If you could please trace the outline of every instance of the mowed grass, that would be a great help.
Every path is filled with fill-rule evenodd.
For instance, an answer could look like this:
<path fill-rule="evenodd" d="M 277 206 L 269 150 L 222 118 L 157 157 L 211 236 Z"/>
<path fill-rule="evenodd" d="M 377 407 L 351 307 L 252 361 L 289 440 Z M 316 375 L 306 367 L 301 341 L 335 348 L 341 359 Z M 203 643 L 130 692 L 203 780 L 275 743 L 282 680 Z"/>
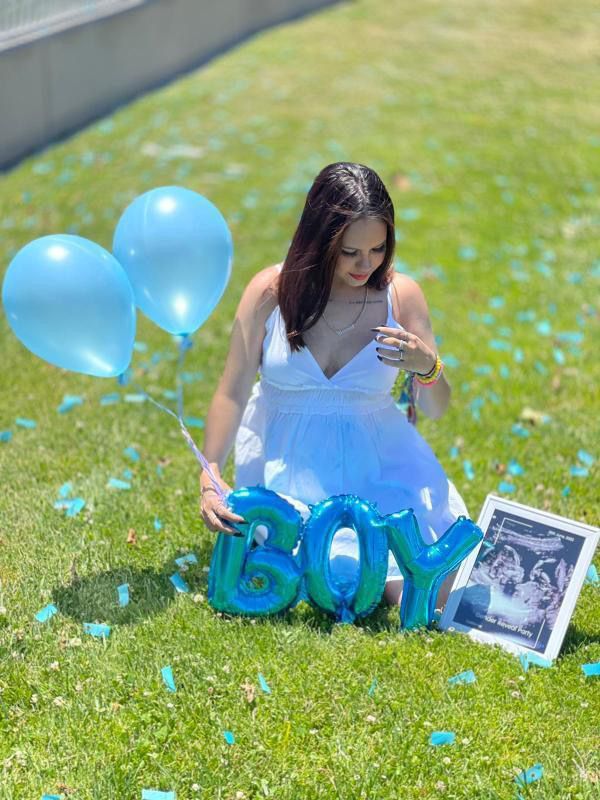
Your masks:
<path fill-rule="evenodd" d="M 110 248 L 115 223 L 129 201 L 149 188 L 178 183 L 206 195 L 226 215 L 235 241 L 234 273 L 225 297 L 198 334 L 186 360 L 185 406 L 187 415 L 204 416 L 224 363 L 235 307 L 253 273 L 284 258 L 311 181 L 327 162 L 350 159 L 376 168 L 393 196 L 397 217 L 397 267 L 416 276 L 425 291 L 453 390 L 453 408 L 437 423 L 421 418 L 420 426 L 476 518 L 486 495 L 508 480 L 518 501 L 598 525 L 598 460 L 579 478 L 570 473 L 582 449 L 598 458 L 598 351 L 600 107 L 598 73 L 598 7 L 591 0 L 404 2 L 357 0 L 266 32 L 157 93 L 146 96 L 72 138 L 21 164 L 0 181 L 0 254 L 3 271 L 18 248 L 44 234 L 72 231 Z M 23 800 L 47 793 L 84 800 L 140 798 L 143 787 L 177 792 L 177 800 L 273 798 L 515 798 L 515 774 L 542 763 L 544 778 L 520 793 L 531 798 L 595 798 L 600 790 L 600 683 L 583 677 L 581 664 L 600 660 L 600 590 L 588 584 L 582 590 L 560 657 L 553 668 L 522 670 L 517 658 L 437 630 L 399 634 L 397 609 L 383 607 L 355 626 L 340 626 L 306 604 L 279 618 L 231 619 L 214 612 L 206 602 L 207 569 L 214 540 L 198 517 L 197 465 L 173 419 L 151 405 L 124 402 L 132 387 L 63 371 L 35 358 L 18 342 L 1 316 L 0 428 L 14 435 L 0 446 L 0 799 Z M 159 399 L 176 385 L 176 343 L 140 314 L 133 379 Z M 65 480 L 87 504 L 73 519 L 52 507 Z M 199 561 L 183 574 L 191 592 L 177 595 L 170 581 L 176 556 L 192 551 Z M 455 731 L 456 744 L 435 748 L 427 743 L 433 730 Z M 113 626 L 105 642 L 82 632 L 84 621 Z M 79 394 L 85 401 L 64 415 L 56 411 L 65 394 Z M 447 678 L 473 668 L 477 683 L 451 687 Z M 110 489 L 107 481 L 133 471 L 131 491 Z M 178 692 L 167 692 L 160 675 L 163 666 L 171 665 Z M 49 602 L 60 612 L 44 625 L 33 616 Z M 129 582 L 132 603 L 120 609 L 116 586 Z M 103 407 L 99 398 L 116 390 L 121 402 Z M 504 471 L 512 458 L 525 469 L 515 478 Z M 122 451 L 131 444 L 142 456 L 135 464 Z M 16 426 L 17 417 L 36 420 L 35 430 Z M 272 690 L 260 691 L 259 672 Z"/>

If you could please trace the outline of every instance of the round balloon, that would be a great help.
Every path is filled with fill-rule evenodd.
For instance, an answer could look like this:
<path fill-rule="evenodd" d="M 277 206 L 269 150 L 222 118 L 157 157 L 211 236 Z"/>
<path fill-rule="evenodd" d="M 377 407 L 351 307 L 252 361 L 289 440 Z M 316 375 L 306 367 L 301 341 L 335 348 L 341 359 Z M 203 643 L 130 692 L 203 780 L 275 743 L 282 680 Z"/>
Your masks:
<path fill-rule="evenodd" d="M 34 354 L 59 367 L 99 377 L 115 377 L 124 372 L 130 363 L 135 336 L 136 316 L 133 291 L 124 270 L 111 254 L 95 243 L 79 236 L 59 234 L 41 237 L 24 246 L 12 259 L 5 276 L 2 289 L 2 300 L 9 323 L 17 338 Z"/>
<path fill-rule="evenodd" d="M 213 311 L 223 294 L 230 278 L 233 255 L 232 237 L 225 220 L 219 210 L 202 195 L 181 187 L 172 186 L 153 189 L 137 197 L 125 210 L 116 227 L 113 244 L 113 253 L 126 271 L 134 291 L 137 306 L 155 323 L 171 334 L 190 334 L 199 328 Z"/>

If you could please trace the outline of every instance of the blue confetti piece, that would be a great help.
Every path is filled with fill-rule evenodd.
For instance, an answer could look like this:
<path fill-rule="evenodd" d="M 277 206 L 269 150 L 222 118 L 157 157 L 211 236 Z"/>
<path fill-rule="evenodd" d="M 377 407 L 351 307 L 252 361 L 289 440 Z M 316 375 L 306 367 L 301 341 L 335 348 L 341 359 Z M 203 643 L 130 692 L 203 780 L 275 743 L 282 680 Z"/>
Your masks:
<path fill-rule="evenodd" d="M 184 419 L 185 426 L 192 427 L 203 429 L 206 426 L 203 419 L 191 416 L 186 416 Z"/>
<path fill-rule="evenodd" d="M 9 442 L 12 438 L 12 432 L 8 430 L 4 430 L 6 431 L 0 431 L 0 442 L 5 442 L 5 443 Z"/>
<path fill-rule="evenodd" d="M 146 400 L 146 395 L 141 393 L 129 393 L 131 394 L 126 394 L 124 398 L 125 402 L 130 403 L 144 403 Z"/>
<path fill-rule="evenodd" d="M 37 424 L 34 420 L 19 417 L 15 420 L 15 424 L 18 426 L 29 429 L 33 429 L 36 428 Z"/>
<path fill-rule="evenodd" d="M 128 605 L 130 601 L 129 588 L 129 584 L 122 584 L 117 587 L 119 606 L 124 607 Z"/>
<path fill-rule="evenodd" d="M 481 319 L 482 322 L 487 325 L 491 325 L 495 323 L 495 318 L 492 314 L 485 312 L 487 313 L 482 314 Z"/>
<path fill-rule="evenodd" d="M 534 362 L 534 367 L 539 374 L 546 375 L 548 372 L 548 370 L 543 363 L 538 360 Z"/>
<path fill-rule="evenodd" d="M 119 402 L 121 396 L 117 392 L 108 394 L 102 396 L 99 403 L 103 406 L 110 405 Z"/>
<path fill-rule="evenodd" d="M 536 316 L 536 312 L 532 310 L 521 311 L 516 313 L 516 319 L 521 322 L 530 322 L 534 321 Z"/>
<path fill-rule="evenodd" d="M 235 739 L 234 734 L 230 731 L 224 731 L 223 734 L 225 740 L 228 745 L 232 745 L 235 743 Z"/>
<path fill-rule="evenodd" d="M 115 478 L 111 477 L 108 482 L 108 486 L 121 490 L 127 490 L 131 489 L 131 483 Z"/>
<path fill-rule="evenodd" d="M 574 477 L 587 477 L 589 474 L 589 469 L 586 467 L 582 467 L 578 465 L 570 466 L 570 474 Z"/>
<path fill-rule="evenodd" d="M 600 662 L 596 662 L 594 663 L 590 663 L 581 665 L 581 668 L 586 678 L 589 677 L 600 676 Z"/>
<path fill-rule="evenodd" d="M 107 638 L 110 634 L 111 630 L 110 626 L 105 624 L 89 623 L 83 623 L 84 632 L 98 638 Z"/>
<path fill-rule="evenodd" d="M 159 518 L 155 515 L 154 522 L 154 528 L 156 531 L 160 531 L 162 529 L 163 525 Z"/>
<path fill-rule="evenodd" d="M 59 489 L 58 493 L 59 497 L 64 498 L 68 497 L 72 492 L 72 486 L 71 482 L 65 482 Z"/>
<path fill-rule="evenodd" d="M 48 622 L 47 621 L 58 612 L 58 610 L 54 604 L 49 604 L 35 614 L 35 619 L 42 623 Z"/>
<path fill-rule="evenodd" d="M 142 792 L 142 800 L 176 800 L 176 795 L 174 791 L 161 791 L 157 790 L 143 789 Z"/>
<path fill-rule="evenodd" d="M 177 400 L 178 398 L 178 394 L 176 391 L 172 390 L 165 390 L 163 391 L 163 395 L 166 399 L 173 400 Z"/>
<path fill-rule="evenodd" d="M 577 452 L 577 459 L 582 462 L 588 466 L 592 466 L 595 461 L 595 457 L 589 453 L 582 449 Z"/>
<path fill-rule="evenodd" d="M 541 320 L 536 324 L 536 329 L 539 334 L 543 336 L 550 336 L 552 332 L 552 328 L 551 323 L 547 320 Z"/>
<path fill-rule="evenodd" d="M 268 684 L 262 673 L 259 673 L 258 676 L 259 684 L 262 691 L 266 694 L 271 694 L 271 689 Z"/>
<path fill-rule="evenodd" d="M 456 446 L 452 446 L 449 451 L 450 458 L 454 459 L 458 458 L 459 454 L 459 448 Z"/>
<path fill-rule="evenodd" d="M 524 355 L 522 349 L 519 348 L 515 348 L 513 355 L 514 360 L 518 363 L 522 363 L 524 359 Z"/>
<path fill-rule="evenodd" d="M 448 679 L 448 683 L 455 685 L 458 684 L 470 684 L 476 682 L 476 678 L 475 673 L 471 670 L 467 670 L 456 675 Z"/>
<path fill-rule="evenodd" d="M 570 486 L 566 485 L 568 486 L 564 486 L 561 492 L 562 496 L 565 497 L 569 496 L 571 492 L 571 490 Z"/>
<path fill-rule="evenodd" d="M 519 774 L 519 775 L 515 777 L 515 782 L 520 788 L 524 788 L 526 785 L 531 784 L 541 779 L 543 775 L 543 768 L 541 764 L 535 764 L 535 765 Z"/>
<path fill-rule="evenodd" d="M 191 383 L 202 380 L 204 377 L 204 372 L 182 372 L 180 375 L 181 380 L 185 383 Z"/>
<path fill-rule="evenodd" d="M 594 564 L 591 564 L 587 571 L 585 580 L 584 582 L 585 584 L 600 585 L 600 577 L 598 573 L 597 569 Z"/>
<path fill-rule="evenodd" d="M 161 465 L 157 465 L 156 468 L 156 473 L 161 477 L 163 476 L 164 472 L 163 468 Z"/>
<path fill-rule="evenodd" d="M 502 493 L 510 494 L 515 492 L 515 487 L 512 483 L 505 481 L 501 481 L 498 485 L 498 491 Z"/>
<path fill-rule="evenodd" d="M 189 592 L 189 588 L 187 584 L 183 578 L 178 573 L 174 573 L 176 574 L 171 575 L 169 579 L 175 588 L 179 592 L 185 593 Z"/>
<path fill-rule="evenodd" d="M 510 352 L 512 350 L 512 346 L 510 342 L 500 339 L 493 339 L 489 341 L 489 347 L 495 350 L 500 351 Z"/>
<path fill-rule="evenodd" d="M 42 796 L 42 800 L 61 800 L 61 797 L 58 795 L 53 795 L 45 794 L 43 795 Z"/>
<path fill-rule="evenodd" d="M 450 368 L 456 368 L 461 364 L 458 358 L 451 354 L 446 354 L 443 359 L 444 365 Z"/>
<path fill-rule="evenodd" d="M 65 395 L 61 404 L 57 407 L 57 411 L 64 414 L 71 410 L 74 407 L 83 403 L 83 399 L 79 396 L 75 395 Z"/>
<path fill-rule="evenodd" d="M 507 470 L 510 475 L 517 476 L 521 475 L 525 472 L 523 468 L 515 459 L 511 459 L 507 466 Z"/>
<path fill-rule="evenodd" d="M 438 732 L 432 732 L 429 739 L 429 744 L 436 746 L 440 746 L 448 744 L 453 744 L 455 740 L 455 734 L 452 732 L 436 731 Z"/>
<path fill-rule="evenodd" d="M 133 477 L 133 473 L 131 469 L 127 468 L 123 470 L 122 475 L 125 480 L 131 480 Z"/>
<path fill-rule="evenodd" d="M 68 500 L 69 504 L 66 510 L 66 517 L 73 517 L 77 515 L 85 506 L 85 500 L 82 498 L 74 498 L 69 501 Z"/>
<path fill-rule="evenodd" d="M 198 563 L 196 555 L 194 553 L 190 553 L 183 556 L 179 557 L 175 559 L 175 563 L 180 567 L 184 567 L 188 564 L 196 564 Z"/>
<path fill-rule="evenodd" d="M 469 460 L 464 460 L 463 465 L 464 473 L 468 480 L 474 480 L 475 474 L 473 468 Z"/>
<path fill-rule="evenodd" d="M 582 343 L 584 339 L 584 334 L 579 331 L 565 332 L 561 332 L 556 335 L 556 337 L 558 340 L 566 342 L 570 344 L 577 345 Z"/>
<path fill-rule="evenodd" d="M 556 363 L 560 365 L 564 365 L 565 361 L 565 357 L 563 351 L 558 348 L 554 348 L 553 352 L 553 356 Z"/>
<path fill-rule="evenodd" d="M 398 214 L 399 218 L 405 221 L 413 221 L 421 217 L 421 211 L 417 208 L 407 208 L 399 211 Z"/>
<path fill-rule="evenodd" d="M 475 374 L 483 376 L 492 374 L 493 370 L 492 365 L 479 365 L 474 368 Z"/>
<path fill-rule="evenodd" d="M 552 660 L 546 659 L 533 652 L 528 652 L 520 654 L 519 659 L 523 670 L 527 672 L 531 664 L 542 668 L 550 668 L 554 665 Z"/>
<path fill-rule="evenodd" d="M 509 377 L 510 377 L 510 371 L 509 367 L 504 364 L 500 366 L 499 371 L 501 377 L 505 379 Z"/>
<path fill-rule="evenodd" d="M 377 686 L 378 684 L 377 678 L 374 678 L 370 686 L 368 691 L 368 695 L 369 697 L 373 697 Z"/>
<path fill-rule="evenodd" d="M 177 691 L 172 672 L 171 666 L 166 666 L 161 669 L 161 674 L 165 685 L 168 690 L 172 692 L 176 692 Z"/>
<path fill-rule="evenodd" d="M 143 342 L 139 341 L 135 341 L 133 347 L 134 351 L 139 352 L 146 352 L 148 348 L 147 344 Z"/>
<path fill-rule="evenodd" d="M 498 296 L 490 298 L 489 303 L 490 307 L 495 309 L 502 308 L 505 304 L 505 298 L 503 297 Z"/>
<path fill-rule="evenodd" d="M 458 251 L 458 255 L 461 260 L 470 261 L 474 260 L 477 256 L 477 251 L 475 247 L 471 246 L 461 246 Z"/>
<path fill-rule="evenodd" d="M 140 455 L 133 446 L 129 446 L 124 449 L 123 453 L 133 461 L 137 463 L 140 459 Z"/>
<path fill-rule="evenodd" d="M 530 436 L 530 433 L 528 429 L 524 427 L 519 423 L 515 423 L 511 428 L 511 432 L 519 437 L 526 438 Z"/>

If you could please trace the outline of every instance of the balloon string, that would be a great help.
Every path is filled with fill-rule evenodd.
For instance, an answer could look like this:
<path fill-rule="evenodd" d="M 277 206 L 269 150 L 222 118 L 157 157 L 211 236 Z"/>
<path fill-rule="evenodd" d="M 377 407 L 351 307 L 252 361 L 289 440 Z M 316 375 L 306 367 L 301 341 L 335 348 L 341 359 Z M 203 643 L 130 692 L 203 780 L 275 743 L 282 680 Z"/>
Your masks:
<path fill-rule="evenodd" d="M 180 340 L 176 379 L 177 389 L 177 400 L 178 414 L 180 419 L 183 419 L 184 415 L 183 394 L 183 382 L 181 374 L 181 370 L 186 351 L 191 348 L 193 343 L 188 334 L 183 334 Z"/>
<path fill-rule="evenodd" d="M 136 391 L 143 395 L 151 402 L 160 409 L 174 417 L 179 423 L 182 435 L 183 435 L 196 458 L 208 475 L 221 501 L 227 505 L 226 496 L 208 462 L 205 457 L 195 443 L 191 435 L 185 425 L 181 415 L 177 414 L 151 397 L 144 389 L 134 384 Z"/>

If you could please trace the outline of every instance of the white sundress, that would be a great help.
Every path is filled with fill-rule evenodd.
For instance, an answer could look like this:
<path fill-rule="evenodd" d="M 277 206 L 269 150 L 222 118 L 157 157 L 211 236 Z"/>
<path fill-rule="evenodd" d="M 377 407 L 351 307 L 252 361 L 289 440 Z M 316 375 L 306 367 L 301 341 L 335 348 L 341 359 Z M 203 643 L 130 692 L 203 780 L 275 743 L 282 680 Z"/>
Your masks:
<path fill-rule="evenodd" d="M 377 504 L 378 511 L 383 515 L 411 507 L 415 512 L 424 540 L 429 543 L 437 540 L 460 515 L 469 516 L 465 504 L 425 440 L 397 406 L 391 392 L 397 376 L 397 369 L 386 365 L 375 358 L 377 342 L 373 339 L 336 373 L 328 379 L 307 347 L 292 354 L 286 338 L 285 325 L 278 305 L 266 320 L 259 379 L 254 385 L 242 418 L 234 443 L 235 489 L 260 485 L 280 494 L 297 508 L 305 520 L 310 515 L 308 504 L 315 504 L 333 495 L 353 494 Z M 334 536 L 330 558 L 349 579 L 358 568 L 358 544 L 355 530 L 343 528 Z M 401 573 L 390 551 L 388 566 L 388 579 L 401 579 Z M 393 316 L 390 285 L 387 292 L 388 310 L 387 326 L 401 328 Z"/>

